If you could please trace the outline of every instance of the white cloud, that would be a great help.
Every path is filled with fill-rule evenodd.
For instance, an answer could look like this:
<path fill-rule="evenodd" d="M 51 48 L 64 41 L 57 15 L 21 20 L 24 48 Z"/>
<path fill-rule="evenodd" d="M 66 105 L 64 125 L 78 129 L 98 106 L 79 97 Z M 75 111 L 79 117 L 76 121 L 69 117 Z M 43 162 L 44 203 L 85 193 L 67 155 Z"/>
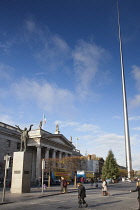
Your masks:
<path fill-rule="evenodd" d="M 140 94 L 135 95 L 134 97 L 130 102 L 130 106 L 134 108 L 136 108 L 140 106 Z"/>
<path fill-rule="evenodd" d="M 89 124 L 83 124 L 79 125 L 76 129 L 77 131 L 84 132 L 94 132 L 92 133 L 96 132 L 99 132 L 99 127 L 97 125 Z"/>
<path fill-rule="evenodd" d="M 118 135 L 114 133 L 100 134 L 100 133 L 97 135 L 83 135 L 79 136 L 78 146 L 82 153 L 83 155 L 84 153 L 85 155 L 86 149 L 88 154 L 95 154 L 99 157 L 103 157 L 105 160 L 107 156 L 109 150 L 112 150 L 116 159 L 118 164 L 124 166 L 125 166 L 126 162 L 125 155 L 125 137 L 122 135 Z M 137 135 L 133 135 L 135 136 L 131 136 L 131 147 L 132 163 L 133 169 L 139 169 L 139 153 L 136 152 L 139 147 L 139 136 Z"/>
<path fill-rule="evenodd" d="M 8 54 L 10 49 L 12 45 L 12 42 L 8 41 L 4 42 L 6 43 L 1 43 L 0 41 L 0 49 L 1 53 L 0 54 L 1 54 L 4 55 L 2 54 L 7 55 Z"/>
<path fill-rule="evenodd" d="M 27 20 L 26 19 L 25 24 L 27 31 L 30 31 L 28 32 L 32 33 L 36 31 L 36 25 L 34 21 L 32 20 Z"/>
<path fill-rule="evenodd" d="M 135 65 L 133 66 L 132 67 L 133 70 L 132 71 L 133 78 L 135 79 L 137 86 L 137 87 L 140 91 L 140 67 L 139 67 Z"/>
<path fill-rule="evenodd" d="M 0 79 L 9 80 L 11 80 L 11 77 L 13 73 L 15 70 L 14 68 L 8 65 L 1 63 L 0 64 Z"/>
<path fill-rule="evenodd" d="M 140 157 L 140 153 L 134 153 L 136 154 L 132 156 L 133 169 L 134 167 L 135 169 L 136 170 L 140 170 L 140 162 L 139 164 Z"/>
<path fill-rule="evenodd" d="M 69 46 L 64 39 L 62 39 L 59 35 L 51 33 L 48 27 L 43 28 L 38 25 L 33 19 L 29 19 L 25 21 L 25 41 L 28 41 L 30 47 L 34 49 L 34 53 L 33 55 L 40 64 L 42 66 L 47 66 L 47 71 L 53 71 L 57 72 L 61 70 L 61 71 L 65 71 L 68 69 L 67 60 L 68 62 L 70 58 L 71 60 L 71 50 Z"/>
<path fill-rule="evenodd" d="M 47 71 L 50 72 L 52 72 L 50 71 L 56 72 L 56 77 L 58 73 L 59 75 L 60 73 L 60 71 L 65 73 L 67 72 L 69 67 L 68 67 L 67 63 L 71 58 L 71 52 L 69 47 L 65 41 L 60 38 L 60 37 L 55 35 L 54 37 L 53 35 L 49 37 L 46 37 L 46 39 L 43 43 L 42 49 L 41 50 L 37 50 L 34 54 L 35 58 L 38 60 L 41 65 L 45 67 L 47 66 Z"/>
<path fill-rule="evenodd" d="M 139 92 L 140 90 L 140 67 L 139 67 L 135 65 L 133 66 L 132 67 L 132 75 L 134 79 L 136 82 L 136 86 Z M 133 97 L 134 98 L 130 100 L 130 106 L 133 108 L 139 107 L 140 105 L 140 94 L 139 93 Z"/>
<path fill-rule="evenodd" d="M 120 116 L 113 116 L 113 119 L 122 119 L 122 117 Z"/>
<path fill-rule="evenodd" d="M 0 117 L 0 122 L 6 123 L 6 124 L 10 125 L 14 125 L 15 123 L 10 116 L 11 115 L 1 114 Z"/>
<path fill-rule="evenodd" d="M 140 127 L 136 127 L 131 129 L 139 131 L 140 129 Z"/>
<path fill-rule="evenodd" d="M 74 63 L 75 75 L 77 82 L 77 91 L 79 95 L 79 96 L 84 97 L 88 95 L 89 95 L 89 89 L 91 85 L 91 82 L 95 79 L 96 75 L 99 70 L 99 64 L 102 60 L 104 53 L 105 55 L 105 50 L 102 48 L 92 43 L 86 42 L 81 40 L 75 48 L 75 50 L 73 50 L 73 55 Z"/>
<path fill-rule="evenodd" d="M 86 149 L 89 155 L 90 154 L 95 154 L 100 157 L 106 158 L 109 150 L 111 149 L 113 152 L 118 164 L 126 166 L 125 165 L 125 143 L 124 136 L 118 135 L 113 133 L 101 134 L 99 133 L 97 136 L 93 135 L 79 136 L 79 143 L 78 145 L 83 154 L 85 154 Z M 82 144 L 82 142 L 80 145 L 80 140 L 84 142 L 86 142 Z"/>
<path fill-rule="evenodd" d="M 79 123 L 78 122 L 68 121 L 57 121 L 59 120 L 55 121 L 55 124 L 59 124 L 60 127 L 72 127 L 79 126 Z"/>
<path fill-rule="evenodd" d="M 69 110 L 73 109 L 73 105 L 74 97 L 72 93 L 68 90 L 59 88 L 57 85 L 48 83 L 49 82 L 43 82 L 42 84 L 36 81 L 29 80 L 27 79 L 23 79 L 18 83 L 14 83 L 12 86 L 14 92 L 20 101 L 28 101 L 28 103 L 32 101 L 35 105 L 37 104 L 41 106 L 44 110 L 56 112 L 62 112 L 63 110 L 63 113 Z"/>
<path fill-rule="evenodd" d="M 100 129 L 97 125 L 91 124 L 83 124 L 78 122 L 70 121 L 57 121 L 59 120 L 55 121 L 55 124 L 59 124 L 60 127 L 75 127 L 75 131 L 85 132 L 89 132 L 87 133 L 91 132 L 93 133 L 98 132 L 98 133 L 100 132 L 99 128 Z"/>
<path fill-rule="evenodd" d="M 39 26 L 32 20 L 26 20 L 26 29 L 28 33 L 29 31 L 29 36 L 27 40 L 30 40 L 29 44 L 33 44 L 34 48 L 34 54 L 35 58 L 39 61 L 42 66 L 47 67 L 47 72 L 56 72 L 56 74 L 62 72 L 66 74 L 69 80 L 75 81 L 75 84 L 77 97 L 84 98 L 89 95 L 96 96 L 95 92 L 91 92 L 90 89 L 96 76 L 99 71 L 99 66 L 104 60 L 110 56 L 108 52 L 104 49 L 91 42 L 87 42 L 82 40 L 77 42 L 78 44 L 72 49 L 64 39 L 57 34 L 52 34 L 47 27 L 43 29 Z M 103 79 L 102 80 L 104 83 L 107 79 L 109 82 L 109 76 L 106 76 L 107 71 L 104 69 L 102 73 L 100 69 L 100 75 L 102 74 Z M 101 84 L 101 80 L 96 79 L 95 83 Z M 33 38 L 30 33 L 31 31 L 33 34 Z M 34 43 L 32 40 L 34 38 L 35 39 Z M 37 44 L 34 46 L 35 42 Z"/>
<path fill-rule="evenodd" d="M 136 121 L 140 120 L 140 116 L 135 116 L 133 117 L 129 117 L 129 120 L 132 121 Z"/>

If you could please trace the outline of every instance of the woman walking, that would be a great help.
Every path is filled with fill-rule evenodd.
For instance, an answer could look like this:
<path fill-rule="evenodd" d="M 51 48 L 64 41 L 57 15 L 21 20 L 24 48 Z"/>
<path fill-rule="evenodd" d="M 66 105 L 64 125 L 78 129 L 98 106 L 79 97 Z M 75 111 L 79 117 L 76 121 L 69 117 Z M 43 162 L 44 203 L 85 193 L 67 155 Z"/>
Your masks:
<path fill-rule="evenodd" d="M 104 178 L 102 185 L 102 196 L 105 196 L 109 195 L 110 197 L 110 193 L 107 192 L 107 183 L 105 179 Z"/>

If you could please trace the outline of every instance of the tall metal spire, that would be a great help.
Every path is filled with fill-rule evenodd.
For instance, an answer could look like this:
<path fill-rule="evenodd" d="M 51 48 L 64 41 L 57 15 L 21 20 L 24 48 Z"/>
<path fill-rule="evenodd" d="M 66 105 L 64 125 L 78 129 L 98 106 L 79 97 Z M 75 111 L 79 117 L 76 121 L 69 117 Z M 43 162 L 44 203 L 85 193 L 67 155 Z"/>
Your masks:
<path fill-rule="evenodd" d="M 118 19 L 118 30 L 119 34 L 120 50 L 120 57 L 121 65 L 122 81 L 122 86 L 123 98 L 123 102 L 124 118 L 124 124 L 125 138 L 125 142 L 126 158 L 126 165 L 128 173 L 128 178 L 131 178 L 132 167 L 131 150 L 130 143 L 129 126 L 128 119 L 127 102 L 126 91 L 125 82 L 124 65 L 123 60 L 122 43 L 121 35 L 120 22 L 120 15 L 119 11 L 118 0 L 117 2 Z"/>

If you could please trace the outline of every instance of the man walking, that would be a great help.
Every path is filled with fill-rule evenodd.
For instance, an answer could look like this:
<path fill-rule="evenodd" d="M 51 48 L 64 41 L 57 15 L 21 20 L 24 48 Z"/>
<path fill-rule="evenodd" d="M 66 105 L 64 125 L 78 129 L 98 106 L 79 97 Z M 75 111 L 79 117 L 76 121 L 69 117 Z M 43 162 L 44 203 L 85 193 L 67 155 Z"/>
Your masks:
<path fill-rule="evenodd" d="M 84 186 L 80 183 L 77 184 L 78 188 L 78 200 L 79 208 L 82 208 L 82 204 L 85 204 L 85 207 L 89 206 L 88 205 L 85 200 L 86 194 L 86 190 Z"/>
<path fill-rule="evenodd" d="M 140 210 L 140 181 L 136 182 L 136 189 L 134 190 L 129 191 L 132 192 L 136 192 L 137 190 L 138 194 L 138 199 L 137 197 L 139 204 L 139 209 L 137 210 Z"/>

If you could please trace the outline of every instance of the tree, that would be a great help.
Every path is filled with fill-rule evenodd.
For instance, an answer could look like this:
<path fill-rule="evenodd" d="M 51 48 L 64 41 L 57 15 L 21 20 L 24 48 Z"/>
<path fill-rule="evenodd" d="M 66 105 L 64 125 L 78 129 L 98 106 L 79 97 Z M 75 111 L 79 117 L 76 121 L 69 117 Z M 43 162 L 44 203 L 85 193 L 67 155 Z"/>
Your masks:
<path fill-rule="evenodd" d="M 116 160 L 112 151 L 113 150 L 109 150 L 108 155 L 105 162 L 104 163 L 102 170 L 102 178 L 105 179 L 117 179 L 119 176 L 119 170 Z"/>
<path fill-rule="evenodd" d="M 127 177 L 128 173 L 126 169 L 119 169 L 120 171 L 120 176 L 123 177 Z"/>
<path fill-rule="evenodd" d="M 61 159 L 61 163 L 68 169 L 73 172 L 74 172 L 74 186 L 76 189 L 77 181 L 77 170 L 86 170 L 87 164 L 87 158 L 86 158 L 83 156 L 78 156 L 74 157 L 66 157 Z"/>
<path fill-rule="evenodd" d="M 49 176 L 48 177 L 48 187 L 50 187 L 51 183 L 51 172 L 55 171 L 57 167 L 56 166 L 58 163 L 58 159 L 54 158 L 48 158 L 44 159 L 45 161 L 45 171 L 48 172 Z"/>

